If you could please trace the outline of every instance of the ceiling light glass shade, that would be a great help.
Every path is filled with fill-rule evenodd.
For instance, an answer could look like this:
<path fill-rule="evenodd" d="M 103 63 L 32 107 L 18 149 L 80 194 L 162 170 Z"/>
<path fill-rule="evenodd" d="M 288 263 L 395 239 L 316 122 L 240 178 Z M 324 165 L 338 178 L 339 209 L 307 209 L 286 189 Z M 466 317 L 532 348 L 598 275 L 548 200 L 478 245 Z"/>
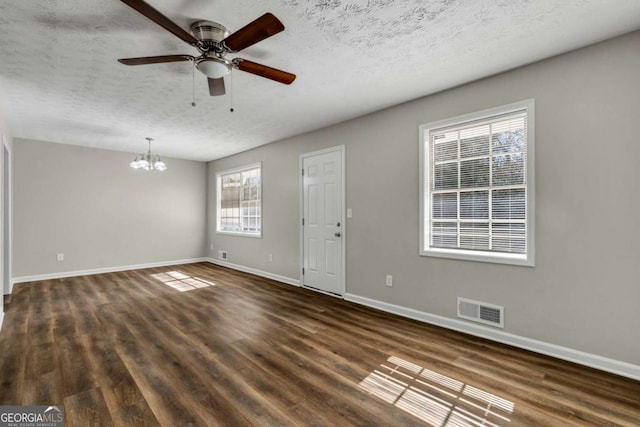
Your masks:
<path fill-rule="evenodd" d="M 207 57 L 208 58 L 203 58 L 197 61 L 196 64 L 197 69 L 208 77 L 217 79 L 225 76 L 229 74 L 231 70 L 231 63 L 223 58 Z"/>
<path fill-rule="evenodd" d="M 157 158 L 153 165 L 153 169 L 161 171 L 163 171 L 167 169 L 167 167 L 163 161 L 158 157 Z"/>
<path fill-rule="evenodd" d="M 130 168 L 131 167 L 135 169 L 139 169 L 141 166 L 139 162 L 140 162 L 137 156 L 136 157 L 130 164 Z"/>

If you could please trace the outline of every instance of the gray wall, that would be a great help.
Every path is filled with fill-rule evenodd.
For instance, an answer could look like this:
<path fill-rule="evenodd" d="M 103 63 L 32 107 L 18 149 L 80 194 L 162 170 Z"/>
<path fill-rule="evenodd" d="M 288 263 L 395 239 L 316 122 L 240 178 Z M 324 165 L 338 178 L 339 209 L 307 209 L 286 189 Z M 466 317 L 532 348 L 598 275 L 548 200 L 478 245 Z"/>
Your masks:
<path fill-rule="evenodd" d="M 232 263 L 298 279 L 298 156 L 302 153 L 342 144 L 346 145 L 347 207 L 353 208 L 353 218 L 347 221 L 347 292 L 353 294 L 451 318 L 455 317 L 457 295 L 505 306 L 505 332 L 640 365 L 640 341 L 637 329 L 640 324 L 640 285 L 640 230 L 637 219 L 640 209 L 638 193 L 640 148 L 637 129 L 640 116 L 640 32 L 635 33 L 304 135 L 291 138 L 208 164 L 208 238 L 215 250 L 227 249 Z M 536 98 L 536 264 L 534 268 L 422 257 L 418 256 L 418 125 L 530 98 Z M 215 173 L 221 170 L 263 160 L 264 212 L 262 239 L 215 235 Z M 385 274 L 394 275 L 394 287 L 385 287 Z M 268 263 L 268 254 L 273 252 L 274 262 Z"/>
<path fill-rule="evenodd" d="M 60 144 L 33 141 L 16 138 L 14 146 L 14 220 L 13 277 L 161 262 L 202 257 L 204 248 L 206 176 L 206 163 L 165 158 L 168 170 L 162 173 L 133 170 L 129 166 L 134 154 Z M 64 253 L 64 262 L 56 261 L 56 253 Z"/>

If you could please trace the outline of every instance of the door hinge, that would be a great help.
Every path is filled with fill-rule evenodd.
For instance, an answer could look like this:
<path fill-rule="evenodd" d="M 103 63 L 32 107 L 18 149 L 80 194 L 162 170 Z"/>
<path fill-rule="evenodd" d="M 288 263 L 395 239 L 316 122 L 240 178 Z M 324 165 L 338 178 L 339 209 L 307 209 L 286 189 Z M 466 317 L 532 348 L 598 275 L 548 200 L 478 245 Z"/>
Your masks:
<path fill-rule="evenodd" d="M 302 275 L 306 274 L 305 273 L 305 268 L 302 268 Z"/>
<path fill-rule="evenodd" d="M 304 176 L 304 167 L 302 170 L 302 176 Z"/>
<path fill-rule="evenodd" d="M 302 226 L 306 225 L 305 224 L 305 221 L 303 217 L 302 219 Z"/>

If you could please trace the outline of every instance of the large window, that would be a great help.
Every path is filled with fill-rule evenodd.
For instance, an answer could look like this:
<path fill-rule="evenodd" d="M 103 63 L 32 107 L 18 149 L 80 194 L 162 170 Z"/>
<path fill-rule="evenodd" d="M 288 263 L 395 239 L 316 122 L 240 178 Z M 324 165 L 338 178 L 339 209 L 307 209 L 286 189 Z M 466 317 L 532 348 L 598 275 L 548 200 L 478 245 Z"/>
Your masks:
<path fill-rule="evenodd" d="M 420 126 L 421 174 L 421 234 L 420 255 L 534 266 L 533 167 L 533 117 L 534 101 L 530 100 L 510 105 Z"/>
<path fill-rule="evenodd" d="M 245 235 L 259 237 L 261 236 L 261 164 L 257 163 L 249 166 L 217 173 L 217 232 L 222 233 Z"/>

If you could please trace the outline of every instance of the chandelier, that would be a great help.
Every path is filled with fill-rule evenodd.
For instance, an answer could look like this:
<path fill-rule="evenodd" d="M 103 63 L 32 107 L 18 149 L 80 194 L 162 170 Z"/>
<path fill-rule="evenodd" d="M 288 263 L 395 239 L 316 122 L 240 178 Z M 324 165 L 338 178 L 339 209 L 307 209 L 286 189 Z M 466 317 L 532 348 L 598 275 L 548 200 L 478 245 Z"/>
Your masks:
<path fill-rule="evenodd" d="M 148 150 L 146 154 L 141 154 L 134 159 L 130 164 L 130 167 L 137 169 L 143 169 L 149 171 L 157 170 L 159 171 L 163 171 L 167 169 L 166 164 L 162 161 L 158 155 L 152 156 L 150 150 L 151 141 L 154 140 L 151 138 L 146 138 L 148 141 Z"/>

